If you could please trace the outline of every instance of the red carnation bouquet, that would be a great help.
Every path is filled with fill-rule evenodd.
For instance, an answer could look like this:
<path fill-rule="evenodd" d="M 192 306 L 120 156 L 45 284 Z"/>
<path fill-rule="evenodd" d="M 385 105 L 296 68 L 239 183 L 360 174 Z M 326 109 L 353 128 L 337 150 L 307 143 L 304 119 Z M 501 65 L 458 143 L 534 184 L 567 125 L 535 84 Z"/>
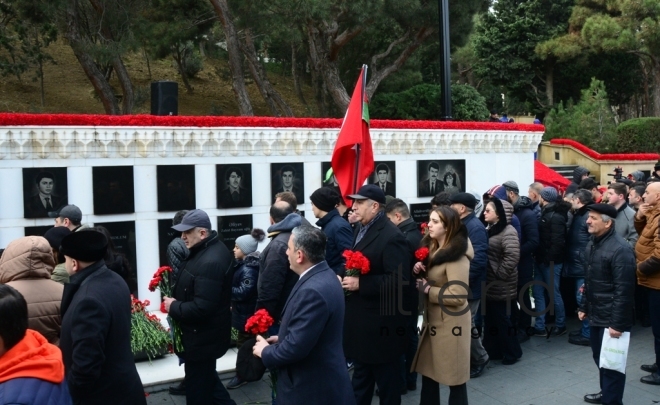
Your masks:
<path fill-rule="evenodd" d="M 428 230 L 428 223 L 426 222 L 422 223 L 420 225 L 421 234 L 425 236 Z"/>
<path fill-rule="evenodd" d="M 172 297 L 173 292 L 171 283 L 170 282 L 170 277 L 172 273 L 172 268 L 169 266 L 160 266 L 154 274 L 152 280 L 150 281 L 148 289 L 153 292 L 158 288 L 163 296 Z M 175 320 L 168 316 L 168 320 L 170 323 L 172 332 L 174 348 L 176 352 L 183 352 L 182 337 L 182 331 Z M 166 313 L 164 302 L 161 302 L 160 308 L 162 312 Z"/>
<path fill-rule="evenodd" d="M 163 354 L 164 349 L 171 349 L 171 340 L 169 331 L 165 329 L 156 315 L 150 313 L 147 308 L 150 304 L 149 300 L 140 301 L 131 294 L 131 349 L 134 355 L 141 353 L 146 355 L 150 361 L 154 358 Z"/>
<path fill-rule="evenodd" d="M 418 249 L 417 249 L 415 253 L 415 256 L 419 261 L 424 262 L 425 262 L 429 255 L 429 251 L 428 247 L 422 247 Z"/>
<path fill-rule="evenodd" d="M 345 266 L 346 270 L 345 276 L 357 277 L 368 274 L 370 270 L 370 262 L 361 252 L 357 251 L 345 250 L 342 255 L 346 260 Z M 345 291 L 345 295 L 350 295 L 352 291 Z"/>
<path fill-rule="evenodd" d="M 266 309 L 259 309 L 251 317 L 247 319 L 245 326 L 245 331 L 252 334 L 259 335 L 265 335 L 270 327 L 274 324 L 274 319 L 270 315 Z"/>

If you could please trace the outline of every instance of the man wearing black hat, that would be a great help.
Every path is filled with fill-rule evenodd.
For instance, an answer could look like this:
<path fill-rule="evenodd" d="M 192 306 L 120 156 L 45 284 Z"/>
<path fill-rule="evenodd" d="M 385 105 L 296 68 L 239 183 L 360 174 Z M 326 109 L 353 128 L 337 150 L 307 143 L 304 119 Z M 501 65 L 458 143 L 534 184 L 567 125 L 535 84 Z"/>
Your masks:
<path fill-rule="evenodd" d="M 450 196 L 451 206 L 458 213 L 464 226 L 466 226 L 468 233 L 468 237 L 474 249 L 474 258 L 470 261 L 469 278 L 469 287 L 472 294 L 472 298 L 468 300 L 470 307 L 472 318 L 472 327 L 474 332 L 475 324 L 475 317 L 479 309 L 482 295 L 481 284 L 486 281 L 486 277 L 488 260 L 488 234 L 482 222 L 478 219 L 473 211 L 477 203 L 475 196 L 470 193 L 458 193 Z M 482 344 L 481 333 L 476 337 L 472 335 L 470 353 L 471 368 L 470 377 L 475 378 L 479 377 L 485 370 L 490 360 L 488 354 Z"/>
<path fill-rule="evenodd" d="M 384 215 L 385 195 L 377 185 L 370 184 L 361 187 L 356 194 L 347 196 L 353 200 L 353 210 L 362 225 L 353 242 L 353 251 L 360 251 L 370 262 L 370 272 L 359 277 L 343 277 L 342 287 L 351 293 L 346 298 L 346 311 L 344 327 L 344 348 L 346 357 L 355 360 L 352 384 L 357 404 L 370 404 L 373 396 L 374 382 L 378 384 L 381 404 L 400 404 L 401 391 L 400 360 L 404 352 L 406 340 L 405 334 L 396 331 L 405 331 L 406 317 L 402 309 L 404 282 L 410 282 L 408 277 L 410 254 L 407 241 L 397 227 Z"/>
<path fill-rule="evenodd" d="M 588 206 L 589 212 L 587 224 L 591 239 L 585 251 L 586 274 L 585 283 L 585 292 L 579 306 L 579 320 L 589 319 L 591 345 L 594 359 L 599 370 L 601 392 L 585 395 L 584 400 L 589 403 L 606 404 L 621 404 L 625 385 L 625 374 L 605 368 L 600 367 L 600 354 L 604 334 L 608 333 L 612 338 L 618 338 L 626 331 L 630 331 L 633 323 L 633 308 L 636 264 L 634 252 L 628 243 L 616 233 L 614 224 L 617 211 L 613 206 L 605 204 L 592 204 Z"/>
<path fill-rule="evenodd" d="M 55 227 L 66 227 L 72 232 L 76 232 L 83 228 L 81 224 L 82 218 L 82 213 L 80 209 L 75 205 L 66 205 L 58 210 L 57 211 L 49 212 L 48 216 L 55 219 Z"/>
<path fill-rule="evenodd" d="M 316 223 L 326 235 L 327 239 L 325 259 L 328 264 L 337 275 L 343 276 L 345 270 L 344 266 L 345 260 L 342 255 L 345 250 L 351 249 L 352 245 L 353 232 L 349 223 L 340 216 L 338 211 L 335 207 L 339 204 L 340 197 L 335 190 L 329 187 L 322 187 L 313 192 L 310 198 L 312 205 L 312 210 L 315 217 L 319 219 Z"/>
<path fill-rule="evenodd" d="M 182 266 L 173 290 L 173 297 L 164 297 L 165 307 L 172 319 L 177 322 L 183 333 L 183 352 L 176 353 L 185 360 L 186 401 L 188 405 L 205 404 L 235 404 L 224 386 L 221 382 L 216 371 L 216 360 L 224 355 L 229 347 L 231 326 L 230 303 L 233 272 L 233 258 L 226 246 L 220 240 L 217 232 L 211 230 L 211 223 L 207 214 L 203 210 L 196 209 L 188 212 L 179 224 L 171 228 L 182 233 L 182 238 L 190 252 Z"/>
<path fill-rule="evenodd" d="M 61 304 L 62 324 L 60 343 L 65 367 L 66 379 L 74 404 L 146 404 L 143 387 L 136 369 L 131 348 L 131 315 L 130 292 L 124 280 L 106 267 L 103 259 L 107 250 L 108 241 L 104 235 L 95 231 L 70 233 L 62 240 L 60 252 L 65 258 L 65 266 L 71 280 L 65 285 Z"/>

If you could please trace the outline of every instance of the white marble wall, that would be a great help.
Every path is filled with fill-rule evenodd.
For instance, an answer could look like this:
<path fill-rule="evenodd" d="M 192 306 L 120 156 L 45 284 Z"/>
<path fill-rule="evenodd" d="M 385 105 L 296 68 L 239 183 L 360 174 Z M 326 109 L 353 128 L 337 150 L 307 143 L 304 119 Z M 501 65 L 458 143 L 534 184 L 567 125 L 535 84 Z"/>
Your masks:
<path fill-rule="evenodd" d="M 53 219 L 23 219 L 22 167 L 67 167 L 68 183 L 68 201 L 82 208 L 84 223 L 134 221 L 136 225 L 138 279 L 140 297 L 150 299 L 155 309 L 158 295 L 148 291 L 147 286 L 152 274 L 159 265 L 158 238 L 158 220 L 172 218 L 173 212 L 157 212 L 156 165 L 195 165 L 197 207 L 208 212 L 213 225 L 217 225 L 217 216 L 252 214 L 255 227 L 268 228 L 268 210 L 271 204 L 270 163 L 283 162 L 304 162 L 306 196 L 321 186 L 321 162 L 330 160 L 337 130 L 244 128 L 239 129 L 105 128 L 53 128 L 0 127 L 0 248 L 24 234 L 24 227 L 50 225 Z M 475 190 L 482 193 L 494 185 L 513 179 L 519 184 L 523 193 L 533 180 L 533 154 L 542 137 L 542 132 L 427 130 L 390 130 L 372 131 L 375 159 L 381 161 L 396 161 L 396 176 L 397 196 L 410 204 L 428 202 L 429 198 L 417 198 L 417 160 L 466 160 L 466 190 Z M 93 215 L 92 167 L 130 165 L 134 166 L 135 214 Z M 253 208 L 216 209 L 215 164 L 250 163 L 252 167 Z M 299 206 L 311 222 L 315 222 L 309 202 Z"/>

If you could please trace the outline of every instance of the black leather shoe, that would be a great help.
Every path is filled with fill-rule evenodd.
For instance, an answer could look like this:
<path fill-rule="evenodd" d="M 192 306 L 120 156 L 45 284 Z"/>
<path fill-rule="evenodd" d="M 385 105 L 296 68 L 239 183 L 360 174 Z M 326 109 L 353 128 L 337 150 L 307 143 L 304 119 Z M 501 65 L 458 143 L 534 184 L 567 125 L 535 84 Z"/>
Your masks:
<path fill-rule="evenodd" d="M 178 384 L 179 385 L 171 386 L 169 388 L 169 394 L 171 395 L 186 396 L 185 379 Z"/>
<path fill-rule="evenodd" d="M 578 330 L 572 331 L 569 333 L 569 337 L 574 336 L 579 336 L 583 333 L 582 332 L 579 328 Z"/>
<path fill-rule="evenodd" d="M 593 394 L 589 394 L 585 395 L 583 399 L 584 399 L 585 402 L 595 404 L 601 404 L 601 400 L 602 394 L 600 391 L 599 393 Z"/>
<path fill-rule="evenodd" d="M 654 385 L 660 385 L 660 375 L 656 372 L 653 373 L 647 376 L 642 377 L 640 380 L 642 383 Z"/>
<path fill-rule="evenodd" d="M 480 365 L 478 365 L 471 369 L 470 374 L 470 378 L 476 378 L 482 375 L 490 361 L 491 360 L 487 360 L 486 362 Z"/>
<path fill-rule="evenodd" d="M 658 371 L 658 367 L 656 363 L 655 363 L 651 365 L 643 365 L 640 367 L 641 369 L 642 370 L 649 373 L 657 373 Z"/>
<path fill-rule="evenodd" d="M 588 338 L 587 338 L 580 334 L 581 335 L 575 336 L 570 336 L 568 340 L 570 344 L 586 346 L 590 346 L 591 342 L 592 341 Z"/>

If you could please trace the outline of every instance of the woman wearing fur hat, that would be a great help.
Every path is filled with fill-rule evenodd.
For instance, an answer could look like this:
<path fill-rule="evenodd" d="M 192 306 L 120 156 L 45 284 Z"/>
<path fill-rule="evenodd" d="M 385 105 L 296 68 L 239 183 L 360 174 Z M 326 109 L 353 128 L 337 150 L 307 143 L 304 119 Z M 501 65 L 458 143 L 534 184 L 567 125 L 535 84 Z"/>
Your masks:
<path fill-rule="evenodd" d="M 485 321 L 485 333 L 483 344 L 491 359 L 502 359 L 502 364 L 507 365 L 514 364 L 522 355 L 522 350 L 515 333 L 511 334 L 510 330 L 517 330 L 512 324 L 507 312 L 509 302 L 516 299 L 517 285 L 517 266 L 520 255 L 520 243 L 516 231 L 511 224 L 511 218 L 513 214 L 513 205 L 494 196 L 487 204 L 483 214 L 487 227 L 489 240 L 488 253 L 487 282 Z"/>
<path fill-rule="evenodd" d="M 262 229 L 256 228 L 249 234 L 238 237 L 235 242 L 235 246 L 233 250 L 235 259 L 236 259 L 232 284 L 232 295 L 231 299 L 232 317 L 232 336 L 236 341 L 237 348 L 239 348 L 252 336 L 245 331 L 245 324 L 248 318 L 254 314 L 257 298 L 257 284 L 259 273 L 259 260 L 258 243 L 263 241 L 265 237 L 265 233 Z M 234 389 L 248 383 L 237 374 L 227 385 L 227 389 Z"/>
<path fill-rule="evenodd" d="M 429 247 L 429 257 L 423 262 L 417 262 L 413 271 L 424 276 L 418 283 L 418 287 L 425 295 L 424 323 L 417 352 L 413 361 L 412 369 L 423 375 L 420 404 L 440 405 L 439 383 L 450 386 L 449 405 L 468 405 L 466 382 L 469 380 L 470 372 L 471 316 L 466 298 L 468 293 L 470 260 L 474 257 L 474 251 L 468 237 L 467 229 L 461 223 L 458 213 L 448 206 L 440 206 L 431 212 L 428 224 L 428 232 L 421 244 Z"/>

